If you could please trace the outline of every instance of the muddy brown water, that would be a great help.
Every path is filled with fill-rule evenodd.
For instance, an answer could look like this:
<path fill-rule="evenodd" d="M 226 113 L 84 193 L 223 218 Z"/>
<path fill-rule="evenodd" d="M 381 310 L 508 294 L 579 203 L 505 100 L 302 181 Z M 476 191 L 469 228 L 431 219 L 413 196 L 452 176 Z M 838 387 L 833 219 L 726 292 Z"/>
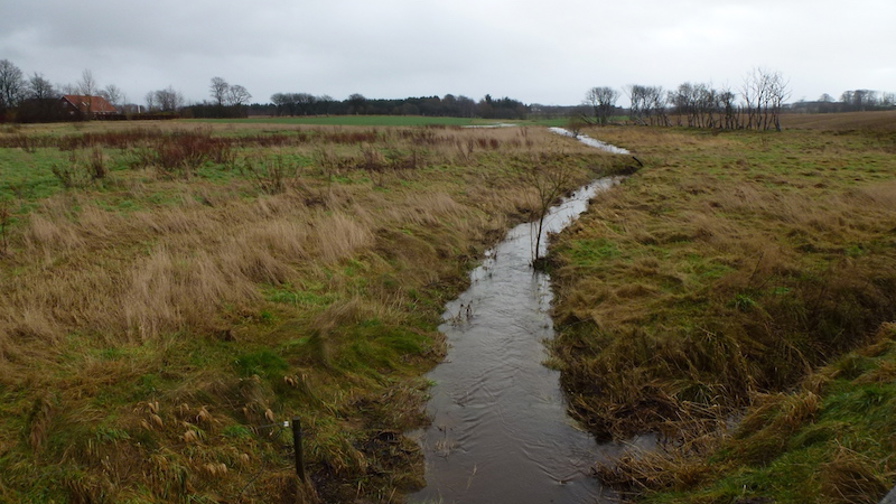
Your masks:
<path fill-rule="evenodd" d="M 434 382 L 427 410 L 432 419 L 431 427 L 416 433 L 426 456 L 426 487 L 407 498 L 410 503 L 534 503 L 588 503 L 609 501 L 613 496 L 590 475 L 594 463 L 617 455 L 625 448 L 618 444 L 599 445 L 568 417 L 558 372 L 542 365 L 548 356 L 544 342 L 554 336 L 550 311 L 552 296 L 549 276 L 531 268 L 536 225 L 524 224 L 511 230 L 504 241 L 487 252 L 483 264 L 471 273 L 471 288 L 447 305 L 441 330 L 449 342 L 448 357 L 427 376 Z M 618 179 L 604 178 L 581 189 L 552 210 L 545 220 L 545 233 L 557 233 L 586 210 L 590 198 L 618 183 Z"/>

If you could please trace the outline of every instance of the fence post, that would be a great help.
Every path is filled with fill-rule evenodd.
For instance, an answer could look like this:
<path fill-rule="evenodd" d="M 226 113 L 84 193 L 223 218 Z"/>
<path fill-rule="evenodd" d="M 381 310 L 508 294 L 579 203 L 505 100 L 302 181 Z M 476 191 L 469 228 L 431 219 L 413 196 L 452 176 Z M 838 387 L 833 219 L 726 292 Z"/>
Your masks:
<path fill-rule="evenodd" d="M 304 467 L 302 440 L 302 431 L 301 422 L 299 418 L 294 417 L 292 420 L 292 427 L 295 458 L 296 473 L 300 480 L 304 482 L 306 481 Z"/>

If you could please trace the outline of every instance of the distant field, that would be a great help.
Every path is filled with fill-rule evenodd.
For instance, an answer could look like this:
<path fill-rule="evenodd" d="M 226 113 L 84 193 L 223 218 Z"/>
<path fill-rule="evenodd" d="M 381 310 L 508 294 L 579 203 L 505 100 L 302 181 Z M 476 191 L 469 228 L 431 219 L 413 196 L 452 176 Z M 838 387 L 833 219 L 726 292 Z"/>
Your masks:
<path fill-rule="evenodd" d="M 331 125 L 374 126 L 411 126 L 434 125 L 464 126 L 474 124 L 481 124 L 485 122 L 495 122 L 468 118 L 446 117 L 402 116 L 317 116 L 315 117 L 252 117 L 243 121 L 248 122 L 288 124 Z"/>
<path fill-rule="evenodd" d="M 523 121 L 492 119 L 446 117 L 365 115 L 360 116 L 332 116 L 290 117 L 255 116 L 245 119 L 204 119 L 188 120 L 188 122 L 237 123 L 245 124 L 249 123 L 291 125 L 322 125 L 345 126 L 425 126 L 429 125 L 448 126 L 483 126 L 497 124 L 508 124 L 558 126 L 566 123 L 568 119 L 541 120 L 537 121 L 527 120 Z"/>
<path fill-rule="evenodd" d="M 809 129 L 835 131 L 850 130 L 867 130 L 896 131 L 896 111 L 877 111 L 873 112 L 862 112 L 819 114 L 785 114 L 781 116 L 782 123 L 785 128 L 796 129 Z"/>
<path fill-rule="evenodd" d="M 233 119 L 195 120 L 195 122 L 217 122 L 261 123 L 282 124 L 327 125 L 362 126 L 411 126 L 432 125 L 463 126 L 488 123 L 497 121 L 486 121 L 468 118 L 410 116 L 337 116 L 287 117 L 256 116 L 246 119 Z"/>

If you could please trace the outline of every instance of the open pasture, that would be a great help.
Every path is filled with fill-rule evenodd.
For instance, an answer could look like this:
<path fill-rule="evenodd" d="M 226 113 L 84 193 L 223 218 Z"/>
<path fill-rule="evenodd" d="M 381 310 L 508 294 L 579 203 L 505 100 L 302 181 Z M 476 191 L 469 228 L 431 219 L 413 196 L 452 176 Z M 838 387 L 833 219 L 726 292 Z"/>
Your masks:
<path fill-rule="evenodd" d="M 841 122 L 848 131 L 786 130 L 782 133 L 717 132 L 637 128 L 604 128 L 588 134 L 632 150 L 647 166 L 616 191 L 602 195 L 585 216 L 562 234 L 554 247 L 555 321 L 561 336 L 553 343 L 574 412 L 600 438 L 623 438 L 644 431 L 661 432 L 664 440 L 660 452 L 600 468 L 602 479 L 628 491 L 647 492 L 651 502 L 781 502 L 877 502 L 892 484 L 894 432 L 874 421 L 893 409 L 892 387 L 883 377 L 893 365 L 893 322 L 896 311 L 896 137 L 890 130 L 858 130 Z"/>

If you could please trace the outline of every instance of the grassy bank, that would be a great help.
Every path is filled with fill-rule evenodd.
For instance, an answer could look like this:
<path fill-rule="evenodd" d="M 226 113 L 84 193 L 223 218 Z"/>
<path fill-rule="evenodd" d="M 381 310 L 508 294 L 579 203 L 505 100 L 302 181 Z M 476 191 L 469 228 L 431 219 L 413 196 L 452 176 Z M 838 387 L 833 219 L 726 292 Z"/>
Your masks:
<path fill-rule="evenodd" d="M 896 473 L 893 453 L 896 448 L 896 429 L 892 420 L 896 407 L 896 383 L 893 378 L 896 365 L 896 327 L 885 323 L 875 337 L 873 343 L 842 357 L 810 374 L 790 391 L 758 395 L 737 428 L 728 435 L 696 441 L 706 445 L 702 453 L 670 447 L 656 455 L 626 459 L 619 466 L 602 468 L 602 478 L 638 493 L 649 490 L 643 501 L 657 503 L 727 503 L 731 502 L 877 504 L 892 487 Z"/>
<path fill-rule="evenodd" d="M 891 133 L 792 131 L 776 134 L 737 132 L 719 134 L 674 130 L 604 128 L 591 135 L 634 151 L 648 166 L 618 189 L 602 197 L 587 215 L 565 232 L 555 246 L 556 322 L 561 332 L 553 348 L 563 363 L 563 379 L 576 414 L 598 436 L 623 438 L 639 431 L 659 431 L 666 436 L 669 458 L 627 459 L 620 467 L 603 469 L 605 479 L 632 490 L 700 489 L 716 476 L 720 458 L 737 461 L 739 447 L 719 452 L 725 425 L 747 412 L 737 437 L 762 439 L 746 450 L 746 460 L 766 470 L 791 442 L 811 446 L 815 441 L 790 441 L 804 429 L 819 428 L 828 434 L 817 437 L 851 452 L 811 451 L 811 456 L 793 455 L 804 474 L 843 469 L 840 480 L 830 480 L 805 502 L 829 502 L 838 491 L 846 495 L 870 471 L 876 491 L 891 477 L 892 465 L 880 450 L 862 451 L 861 445 L 892 445 L 896 439 L 855 418 L 830 416 L 851 429 L 842 435 L 813 422 L 837 407 L 837 394 L 864 393 L 860 387 L 850 392 L 850 381 L 787 395 L 816 369 L 871 341 L 883 323 L 896 318 L 896 186 L 895 139 Z M 733 463 L 725 466 L 734 475 L 725 492 L 655 497 L 658 501 L 735 502 L 740 498 L 770 498 L 769 502 L 799 502 L 800 478 L 755 472 Z M 867 472 L 848 473 L 847 465 L 861 459 Z M 887 391 L 872 400 L 888 406 Z M 873 365 L 860 359 L 862 370 Z"/>
<path fill-rule="evenodd" d="M 401 433 L 426 421 L 420 413 L 427 385 L 420 377 L 444 351 L 436 327 L 445 301 L 462 289 L 478 253 L 534 209 L 533 171 L 563 169 L 574 186 L 613 166 L 614 159 L 540 129 L 491 129 L 331 127 L 173 122 L 162 124 L 80 124 L 6 128 L 0 134 L 0 420 L 0 502 L 311 502 L 398 501 L 402 492 L 422 482 L 421 454 Z M 295 417 L 303 421 L 309 484 L 299 484 L 293 475 L 290 434 L 281 422 Z"/>

